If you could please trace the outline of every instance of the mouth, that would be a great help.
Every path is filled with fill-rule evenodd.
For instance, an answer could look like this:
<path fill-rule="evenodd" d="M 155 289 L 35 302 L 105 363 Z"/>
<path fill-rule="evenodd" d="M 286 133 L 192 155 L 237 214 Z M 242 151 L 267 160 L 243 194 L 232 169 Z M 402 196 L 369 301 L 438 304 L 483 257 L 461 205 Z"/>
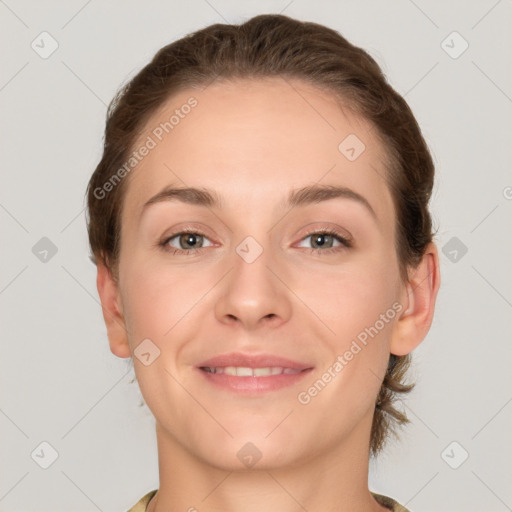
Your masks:
<path fill-rule="evenodd" d="M 227 367 L 200 367 L 200 369 L 208 373 L 217 374 L 223 374 L 241 377 L 266 377 L 271 375 L 290 374 L 295 374 L 306 370 L 301 370 L 297 368 L 279 367 L 264 367 L 258 368 L 229 366 Z"/>
<path fill-rule="evenodd" d="M 255 356 L 234 353 L 219 356 L 200 363 L 197 367 L 207 382 L 216 387 L 236 393 L 251 394 L 258 394 L 278 390 L 292 385 L 296 383 L 313 370 L 313 366 L 277 356 L 263 354 Z"/>

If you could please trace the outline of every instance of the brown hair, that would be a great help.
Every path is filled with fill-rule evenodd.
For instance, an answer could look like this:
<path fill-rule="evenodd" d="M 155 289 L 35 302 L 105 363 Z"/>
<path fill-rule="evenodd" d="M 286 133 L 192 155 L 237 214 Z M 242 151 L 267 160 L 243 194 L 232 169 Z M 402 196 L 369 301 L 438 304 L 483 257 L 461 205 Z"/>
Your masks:
<path fill-rule="evenodd" d="M 127 160 L 148 119 L 175 93 L 188 87 L 205 86 L 214 79 L 281 77 L 297 78 L 328 91 L 345 105 L 371 122 L 387 151 L 387 180 L 396 210 L 396 249 L 402 280 L 406 282 L 409 267 L 416 267 L 432 237 L 431 217 L 428 208 L 434 177 L 434 164 L 419 127 L 407 103 L 388 83 L 377 63 L 366 51 L 351 44 L 336 31 L 316 23 L 298 21 L 284 15 L 258 15 L 239 25 L 215 24 L 188 35 L 160 49 L 149 63 L 118 92 L 108 107 L 103 155 L 89 182 L 87 192 L 89 218 L 87 222 L 92 261 L 97 265 L 98 259 L 111 270 L 113 277 L 117 280 L 120 240 L 120 222 L 124 193 L 129 177 L 123 179 L 109 191 L 108 198 L 98 197 L 98 191 Z M 410 362 L 409 356 L 390 356 L 387 372 L 377 398 L 371 434 L 370 446 L 373 454 L 380 452 L 389 431 L 396 435 L 394 427 L 409 421 L 393 404 L 399 394 L 408 392 L 414 386 L 402 384 L 402 380 Z"/>

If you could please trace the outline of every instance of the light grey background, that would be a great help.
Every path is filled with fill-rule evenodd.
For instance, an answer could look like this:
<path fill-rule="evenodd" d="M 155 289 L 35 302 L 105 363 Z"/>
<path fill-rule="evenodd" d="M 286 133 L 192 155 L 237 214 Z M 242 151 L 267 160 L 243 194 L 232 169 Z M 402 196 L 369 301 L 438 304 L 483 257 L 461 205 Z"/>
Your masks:
<path fill-rule="evenodd" d="M 107 105 L 119 85 L 135 74 L 162 45 L 213 22 L 239 22 L 258 13 L 277 12 L 330 26 L 370 52 L 382 66 L 393 86 L 407 99 L 422 128 L 437 164 L 437 179 L 431 205 L 440 248 L 442 284 L 431 332 L 415 354 L 414 376 L 419 385 L 403 406 L 412 420 L 399 443 L 391 442 L 383 455 L 371 465 L 371 490 L 391 495 L 415 512 L 512 511 L 511 463 L 512 389 L 511 355 L 512 247 L 511 113 L 512 109 L 512 4 L 510 0 L 452 1 L 274 1 L 194 0 L 186 2 L 155 0 L 102 2 L 98 0 L 44 1 L 0 0 L 0 34 L 3 58 L 0 70 L 1 150 L 0 220 L 2 228 L 0 298 L 2 317 L 0 432 L 1 445 L 0 511 L 125 511 L 149 490 L 159 487 L 154 420 L 147 407 L 138 407 L 141 396 L 130 365 L 110 353 L 97 293 L 95 268 L 89 260 L 84 211 L 86 184 L 99 159 Z M 57 247 L 57 253 L 43 263 L 31 249 L 45 236 Z M 45 60 L 31 48 L 31 42 L 49 50 L 51 40 L 40 41 L 45 30 L 58 42 L 58 49 Z M 43 442 L 50 443 L 59 456 L 47 470 L 39 465 L 50 461 L 51 451 Z M 455 59 L 464 42 L 451 32 L 457 31 L 470 47 Z M 463 256 L 460 243 L 468 248 Z"/>

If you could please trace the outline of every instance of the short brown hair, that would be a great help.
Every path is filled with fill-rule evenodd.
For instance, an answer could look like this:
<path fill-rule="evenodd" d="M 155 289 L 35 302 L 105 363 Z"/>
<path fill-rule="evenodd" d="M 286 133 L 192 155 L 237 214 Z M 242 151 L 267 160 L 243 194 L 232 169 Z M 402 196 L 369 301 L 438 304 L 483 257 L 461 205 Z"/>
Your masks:
<path fill-rule="evenodd" d="M 95 192 L 123 165 L 148 119 L 175 93 L 186 88 L 204 85 L 216 79 L 272 77 L 276 76 L 297 78 L 330 92 L 351 109 L 373 123 L 387 153 L 387 179 L 396 211 L 396 249 L 402 281 L 407 279 L 409 266 L 416 267 L 432 239 L 431 218 L 428 207 L 434 181 L 434 166 L 430 153 L 413 114 L 406 102 L 388 83 L 376 61 L 364 50 L 351 44 L 336 31 L 316 23 L 299 21 L 283 15 L 258 15 L 239 25 L 215 24 L 188 35 L 160 49 L 151 61 L 132 79 L 118 91 L 108 107 L 103 155 L 89 182 L 87 192 L 89 217 L 87 223 L 92 262 L 96 264 L 99 260 L 108 267 L 116 279 L 119 259 L 121 213 L 128 179 L 124 178 L 109 194 L 108 199 L 98 198 Z M 410 363 L 410 357 L 390 355 L 386 374 L 376 401 L 370 443 L 372 454 L 380 452 L 389 431 L 396 434 L 394 427 L 408 421 L 404 413 L 393 407 L 398 394 L 408 392 L 414 386 L 401 382 Z"/>

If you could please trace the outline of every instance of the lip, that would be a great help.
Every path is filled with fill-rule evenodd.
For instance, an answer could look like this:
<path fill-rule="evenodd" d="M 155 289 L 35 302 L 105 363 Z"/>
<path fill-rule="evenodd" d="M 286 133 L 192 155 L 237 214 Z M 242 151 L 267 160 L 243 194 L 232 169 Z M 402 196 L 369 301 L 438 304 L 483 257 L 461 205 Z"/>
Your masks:
<path fill-rule="evenodd" d="M 206 381 L 217 388 L 244 395 L 258 395 L 282 389 L 291 386 L 301 380 L 313 370 L 313 366 L 286 358 L 269 354 L 252 355 L 239 353 L 230 353 L 217 356 L 201 362 L 196 368 Z M 254 368 L 273 367 L 279 367 L 297 370 L 297 373 L 271 375 L 265 376 L 236 376 L 223 373 L 209 373 L 201 368 L 208 367 L 229 367 L 227 366 Z"/>
<path fill-rule="evenodd" d="M 254 368 L 269 367 L 276 367 L 291 368 L 301 370 L 305 370 L 312 367 L 312 365 L 298 362 L 290 359 L 269 354 L 260 354 L 254 355 L 239 353 L 229 353 L 217 356 L 204 361 L 197 365 L 198 368 L 203 367 L 224 367 L 229 366 Z"/>

